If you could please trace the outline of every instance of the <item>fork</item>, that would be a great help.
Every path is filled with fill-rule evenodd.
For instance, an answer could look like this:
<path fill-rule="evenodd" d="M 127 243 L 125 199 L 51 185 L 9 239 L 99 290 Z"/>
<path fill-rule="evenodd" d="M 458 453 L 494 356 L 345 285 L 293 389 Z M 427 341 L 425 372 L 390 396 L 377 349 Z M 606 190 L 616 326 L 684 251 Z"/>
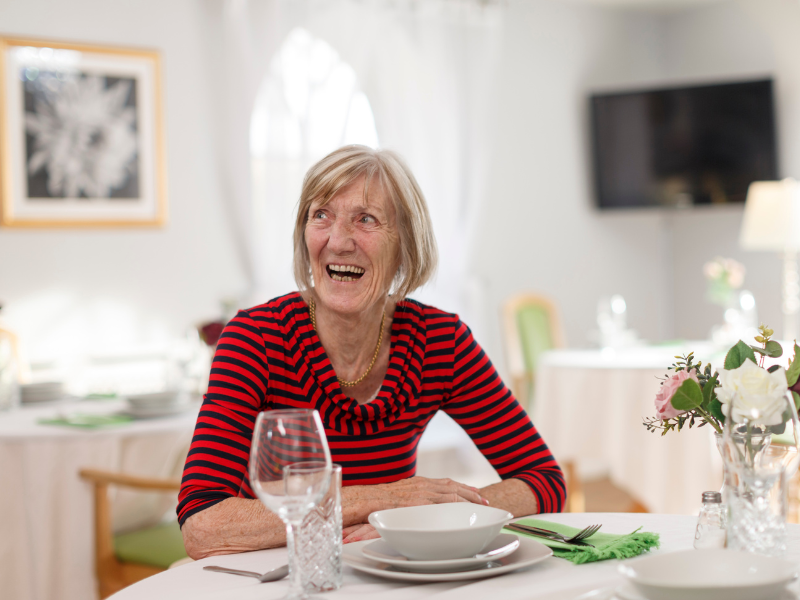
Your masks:
<path fill-rule="evenodd" d="M 582 545 L 593 546 L 584 540 L 599 531 L 602 526 L 601 524 L 596 524 L 588 526 L 573 536 L 568 538 L 557 532 L 518 523 L 511 523 L 505 527 L 512 528 L 516 528 L 522 531 L 531 533 L 545 537 L 549 537 L 557 541 Z"/>

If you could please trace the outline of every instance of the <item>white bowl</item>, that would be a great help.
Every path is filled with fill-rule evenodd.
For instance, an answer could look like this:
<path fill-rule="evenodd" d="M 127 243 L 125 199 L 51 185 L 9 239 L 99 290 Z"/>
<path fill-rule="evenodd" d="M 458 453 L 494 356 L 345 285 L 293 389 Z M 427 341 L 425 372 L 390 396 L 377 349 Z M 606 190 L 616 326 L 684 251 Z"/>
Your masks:
<path fill-rule="evenodd" d="M 784 560 L 739 551 L 719 549 L 691 550 L 643 557 L 628 561 L 619 566 L 619 570 L 648 600 L 769 600 L 781 597 L 786 585 L 797 577 L 797 565 Z"/>
<path fill-rule="evenodd" d="M 504 525 L 515 517 L 505 510 L 465 502 L 421 506 L 384 510 L 370 514 L 369 522 L 389 545 L 403 555 L 413 560 L 439 560 L 468 558 L 478 553 L 497 536 Z"/>

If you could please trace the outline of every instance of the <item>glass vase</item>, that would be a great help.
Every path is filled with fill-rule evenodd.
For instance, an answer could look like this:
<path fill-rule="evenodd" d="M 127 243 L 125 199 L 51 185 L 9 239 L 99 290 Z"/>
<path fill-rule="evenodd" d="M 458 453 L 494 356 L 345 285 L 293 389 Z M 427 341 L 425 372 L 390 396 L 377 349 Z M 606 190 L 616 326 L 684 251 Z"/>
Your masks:
<path fill-rule="evenodd" d="M 786 550 L 787 481 L 797 471 L 800 441 L 797 411 L 791 396 L 787 395 L 775 406 L 751 406 L 734 397 L 728 408 L 721 447 L 725 467 L 724 500 L 728 509 L 728 548 L 772 556 L 784 556 Z"/>

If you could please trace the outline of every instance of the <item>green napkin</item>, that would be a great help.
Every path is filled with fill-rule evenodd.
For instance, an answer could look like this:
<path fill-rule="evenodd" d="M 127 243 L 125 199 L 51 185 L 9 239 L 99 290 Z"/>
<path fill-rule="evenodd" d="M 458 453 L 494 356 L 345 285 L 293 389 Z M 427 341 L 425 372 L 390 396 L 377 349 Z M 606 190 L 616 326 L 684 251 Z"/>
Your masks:
<path fill-rule="evenodd" d="M 552 549 L 555 556 L 568 560 L 576 564 L 580 564 L 610 559 L 621 559 L 634 557 L 651 549 L 659 547 L 659 535 L 655 533 L 640 532 L 640 528 L 628 534 L 615 534 L 599 531 L 585 541 L 596 547 L 579 546 L 553 541 L 533 535 L 529 535 L 518 531 L 504 530 L 515 535 L 526 535 L 546 545 Z M 580 529 L 557 523 L 534 519 L 520 519 L 516 523 L 554 531 L 568 537 L 576 535 Z"/>
<path fill-rule="evenodd" d="M 84 429 L 94 429 L 104 427 L 124 424 L 131 421 L 132 417 L 120 414 L 97 414 L 76 413 L 55 418 L 43 418 L 36 421 L 41 424 L 52 425 L 58 425 L 83 428 Z"/>

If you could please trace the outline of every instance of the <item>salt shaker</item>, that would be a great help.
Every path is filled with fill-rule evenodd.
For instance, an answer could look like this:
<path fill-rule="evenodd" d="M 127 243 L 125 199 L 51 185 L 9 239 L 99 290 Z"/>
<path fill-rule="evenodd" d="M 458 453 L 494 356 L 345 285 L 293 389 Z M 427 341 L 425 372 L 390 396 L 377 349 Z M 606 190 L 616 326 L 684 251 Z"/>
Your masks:
<path fill-rule="evenodd" d="M 726 512 L 719 492 L 708 491 L 702 494 L 702 506 L 698 519 L 694 543 L 694 548 L 699 549 L 722 548 L 726 547 Z"/>

